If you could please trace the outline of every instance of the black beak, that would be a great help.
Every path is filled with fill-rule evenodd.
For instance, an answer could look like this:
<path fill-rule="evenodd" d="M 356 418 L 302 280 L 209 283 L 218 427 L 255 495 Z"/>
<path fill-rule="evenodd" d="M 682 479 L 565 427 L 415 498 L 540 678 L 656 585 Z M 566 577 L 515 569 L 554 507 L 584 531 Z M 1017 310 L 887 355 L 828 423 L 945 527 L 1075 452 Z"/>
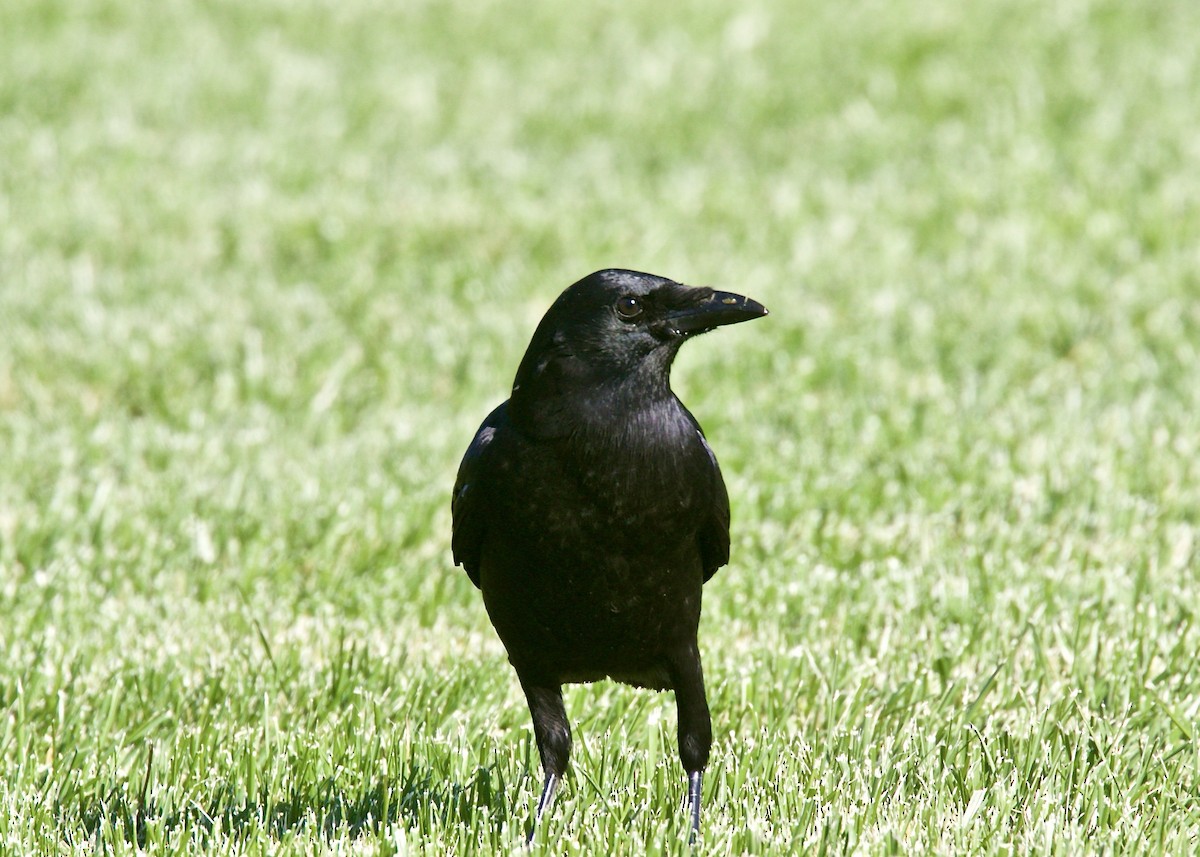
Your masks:
<path fill-rule="evenodd" d="M 763 305 L 747 297 L 733 293 L 704 289 L 710 294 L 699 301 L 677 309 L 673 309 L 666 314 L 666 320 L 677 334 L 688 335 L 703 333 L 720 326 L 734 324 L 765 316 L 769 313 Z"/>

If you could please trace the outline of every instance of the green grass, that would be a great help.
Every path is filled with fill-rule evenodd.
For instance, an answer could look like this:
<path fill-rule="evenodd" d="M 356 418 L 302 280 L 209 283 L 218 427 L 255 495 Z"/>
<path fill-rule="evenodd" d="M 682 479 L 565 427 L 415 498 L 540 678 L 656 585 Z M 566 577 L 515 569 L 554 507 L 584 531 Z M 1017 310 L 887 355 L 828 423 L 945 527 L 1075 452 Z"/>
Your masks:
<path fill-rule="evenodd" d="M 717 738 L 698 853 L 975 854 L 1195 853 L 1200 832 L 1200 150 L 1200 6 L 1188 0 L 722 4 L 384 3 L 7 0 L 0 20 L 0 853 L 516 853 L 541 781 L 523 700 L 475 589 L 449 559 L 449 486 L 476 423 L 504 396 L 535 321 L 561 288 L 597 267 L 625 266 L 746 292 L 771 307 L 770 319 L 711 335 L 684 350 L 674 380 L 721 456 L 734 508 L 733 562 L 708 585 L 702 641 Z M 574 768 L 534 853 L 684 853 L 686 835 L 671 697 L 600 684 L 568 691 L 578 741 Z"/>

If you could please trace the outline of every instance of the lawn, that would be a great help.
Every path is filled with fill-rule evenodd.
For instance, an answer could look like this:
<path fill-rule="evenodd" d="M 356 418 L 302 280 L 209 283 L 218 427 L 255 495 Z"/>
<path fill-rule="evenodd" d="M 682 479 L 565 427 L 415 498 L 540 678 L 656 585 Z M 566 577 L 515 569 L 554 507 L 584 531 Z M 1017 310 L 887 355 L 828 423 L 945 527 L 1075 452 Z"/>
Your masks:
<path fill-rule="evenodd" d="M 716 735 L 698 854 L 1193 854 L 1200 845 L 1200 58 L 1200 5 L 1190 0 L 1028 0 L 652 4 L 511 2 L 6 0 L 0 7 L 0 846 L 4 854 L 518 854 L 541 780 L 524 701 L 475 588 L 449 557 L 449 494 L 459 457 L 484 414 L 504 397 L 534 324 L 561 288 L 598 267 L 629 267 L 751 294 L 773 314 L 687 345 L 675 369 L 675 388 L 704 425 L 724 468 L 733 506 L 733 561 L 708 584 L 701 638 Z M 601 683 L 567 691 L 577 742 L 573 768 L 533 854 L 687 853 L 672 697 Z"/>

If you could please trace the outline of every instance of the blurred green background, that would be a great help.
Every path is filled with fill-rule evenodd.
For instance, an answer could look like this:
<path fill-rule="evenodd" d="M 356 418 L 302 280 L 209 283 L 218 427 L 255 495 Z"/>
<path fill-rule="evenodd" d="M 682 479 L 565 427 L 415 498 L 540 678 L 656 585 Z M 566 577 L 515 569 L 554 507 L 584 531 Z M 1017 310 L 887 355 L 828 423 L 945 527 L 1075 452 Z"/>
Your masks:
<path fill-rule="evenodd" d="M 787 3 L 340 2 L 8 0 L 0 8 L 0 795 L 0 841 L 12 852 L 459 853 L 515 849 L 540 781 L 522 699 L 475 590 L 449 558 L 449 493 L 458 459 L 483 415 L 504 397 L 534 324 L 562 288 L 598 267 L 627 267 L 744 292 L 771 308 L 769 320 L 706 337 L 679 358 L 674 387 L 705 426 L 727 476 L 734 512 L 733 562 L 707 588 L 702 640 L 718 738 L 700 850 L 715 853 L 1114 853 L 1146 847 L 1188 854 L 1199 834 L 1197 568 L 1200 330 L 1200 6 L 1188 0 Z M 568 853 L 684 850 L 671 698 L 601 684 L 569 692 L 580 748 L 544 843 Z"/>

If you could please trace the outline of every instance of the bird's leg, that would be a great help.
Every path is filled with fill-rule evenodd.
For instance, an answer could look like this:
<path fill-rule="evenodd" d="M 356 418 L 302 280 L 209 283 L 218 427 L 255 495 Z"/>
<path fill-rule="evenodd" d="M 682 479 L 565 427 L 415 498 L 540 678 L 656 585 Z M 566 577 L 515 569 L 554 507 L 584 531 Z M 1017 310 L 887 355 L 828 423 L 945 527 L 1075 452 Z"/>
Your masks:
<path fill-rule="evenodd" d="M 541 820 L 542 815 L 549 807 L 552 803 L 560 780 L 560 775 L 552 773 L 545 773 L 543 788 L 536 808 L 535 819 L 535 828 L 537 821 Z M 532 831 L 530 835 L 532 838 Z"/>
<path fill-rule="evenodd" d="M 693 643 L 672 661 L 671 676 L 675 691 L 678 715 L 678 738 L 680 758 L 688 777 L 688 807 L 691 825 L 691 839 L 699 832 L 700 822 L 702 774 L 709 758 L 712 740 L 711 720 L 704 687 L 702 669 L 698 651 Z"/>
<path fill-rule="evenodd" d="M 552 683 L 535 683 L 522 679 L 522 687 L 525 693 L 532 718 L 535 736 L 545 777 L 543 788 L 536 810 L 534 822 L 527 840 L 532 841 L 538 823 L 544 812 L 548 810 L 568 763 L 571 747 L 571 734 L 562 697 L 560 685 Z"/>
<path fill-rule="evenodd" d="M 701 793 L 703 772 L 698 770 L 688 774 L 688 807 L 691 824 L 691 831 L 690 838 L 694 840 L 695 835 L 699 832 L 700 822 Z"/>

